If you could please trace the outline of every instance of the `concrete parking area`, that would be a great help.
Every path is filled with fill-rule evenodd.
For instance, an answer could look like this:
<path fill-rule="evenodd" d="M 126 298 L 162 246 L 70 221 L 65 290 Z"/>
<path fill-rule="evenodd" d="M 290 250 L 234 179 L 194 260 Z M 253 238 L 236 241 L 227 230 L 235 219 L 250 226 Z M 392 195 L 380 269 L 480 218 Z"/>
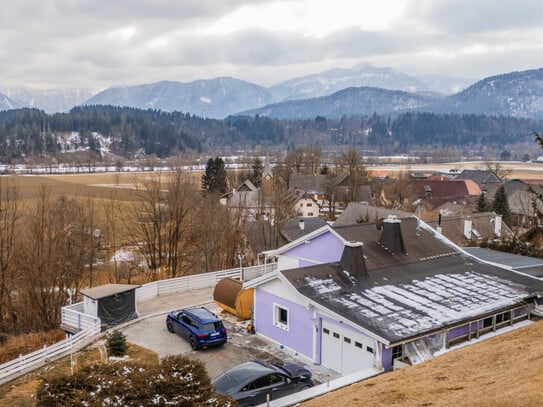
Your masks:
<path fill-rule="evenodd" d="M 127 341 L 157 352 L 160 358 L 171 355 L 183 354 L 202 361 L 205 365 L 210 377 L 213 378 L 232 367 L 244 362 L 256 359 L 261 359 L 269 361 L 289 361 L 301 364 L 312 371 L 316 383 L 322 383 L 339 377 L 338 373 L 319 365 L 315 365 L 312 361 L 287 349 L 282 348 L 277 344 L 256 334 L 251 334 L 247 332 L 248 321 L 238 321 L 236 317 L 223 311 L 212 300 L 213 289 L 204 289 L 190 292 L 160 296 L 150 300 L 138 303 L 138 311 L 140 318 L 123 327 L 122 331 L 126 335 Z M 166 316 L 169 311 L 192 306 L 204 306 L 214 312 L 222 318 L 228 333 L 228 343 L 221 347 L 196 351 L 192 350 L 189 343 L 178 335 L 168 332 L 166 328 Z"/>

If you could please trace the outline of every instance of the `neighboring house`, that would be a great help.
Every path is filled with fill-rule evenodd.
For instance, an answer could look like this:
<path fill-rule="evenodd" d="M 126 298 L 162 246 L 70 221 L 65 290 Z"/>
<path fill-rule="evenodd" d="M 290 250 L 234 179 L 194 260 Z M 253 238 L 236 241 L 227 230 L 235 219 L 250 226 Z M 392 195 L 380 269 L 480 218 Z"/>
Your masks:
<path fill-rule="evenodd" d="M 395 215 L 399 218 L 404 218 L 414 216 L 410 212 L 368 205 L 360 202 L 350 202 L 334 223 L 334 227 L 338 226 L 351 225 L 359 223 L 374 223 L 382 218 L 386 218 L 391 215 Z"/>
<path fill-rule="evenodd" d="M 268 221 L 263 220 L 246 222 L 245 227 L 245 261 L 249 264 L 258 264 L 264 261 L 264 258 L 259 258 L 263 252 L 280 247 L 288 243 L 325 226 L 328 223 L 320 217 L 296 217 L 285 221 L 279 231 Z"/>
<path fill-rule="evenodd" d="M 543 295 L 543 281 L 482 262 L 471 256 L 417 218 L 398 219 L 390 218 L 382 222 L 339 227 L 326 226 L 265 255 L 278 258 L 278 272 L 265 275 L 245 284 L 254 289 L 254 321 L 256 332 L 294 351 L 343 374 L 368 368 L 391 369 L 421 362 L 459 342 L 470 340 L 530 318 L 530 310 Z"/>
<path fill-rule="evenodd" d="M 317 217 L 298 217 L 291 219 L 287 220 L 283 225 L 281 232 L 282 237 L 284 238 L 287 243 L 295 240 L 299 238 L 315 231 L 321 228 L 327 224 L 327 222 L 321 218 Z"/>
<path fill-rule="evenodd" d="M 332 213 L 340 212 L 343 209 L 345 201 L 350 192 L 351 186 L 350 176 L 346 173 L 341 173 L 335 176 L 329 175 L 312 175 L 296 174 L 292 175 L 289 181 L 289 191 L 294 192 L 299 195 L 303 194 L 316 200 L 319 205 L 322 214 L 326 216 Z M 370 202 L 372 195 L 370 185 L 361 185 L 357 187 L 357 200 L 361 201 Z M 330 210 L 330 199 L 332 202 L 333 211 Z"/>
<path fill-rule="evenodd" d="M 273 215 L 272 211 L 260 190 L 249 180 L 245 180 L 239 187 L 225 194 L 220 197 L 220 203 L 228 207 L 232 211 L 238 211 L 241 217 L 250 221 L 264 219 L 270 219 Z"/>
<path fill-rule="evenodd" d="M 460 246 L 470 246 L 477 245 L 485 241 L 502 240 L 509 240 L 513 238 L 514 234 L 511 230 L 502 220 L 502 216 L 498 215 L 493 212 L 483 212 L 481 213 L 473 213 L 462 216 L 438 216 L 430 220 L 426 220 L 427 224 L 456 244 Z"/>
<path fill-rule="evenodd" d="M 294 205 L 294 208 L 298 216 L 306 218 L 311 217 L 318 217 L 319 215 L 320 208 L 319 204 L 316 199 L 306 193 L 303 193 L 298 196 Z"/>
<path fill-rule="evenodd" d="M 498 177 L 494 171 L 488 170 L 475 170 L 465 169 L 457 175 L 456 175 L 455 179 L 460 180 L 470 180 L 475 182 L 479 186 L 482 191 L 488 191 L 493 190 L 500 185 L 502 180 Z"/>
<path fill-rule="evenodd" d="M 478 198 L 481 194 L 481 189 L 474 181 L 468 180 L 458 180 L 445 177 L 438 179 L 430 179 L 414 180 L 410 181 L 410 187 L 414 194 L 419 198 L 424 198 L 430 205 L 435 198 L 439 204 L 442 204 L 442 200 L 453 202 L 464 202 L 469 203 Z"/>
<path fill-rule="evenodd" d="M 528 228 L 538 224 L 533 204 L 536 203 L 539 210 L 543 212 L 543 207 L 542 203 L 536 200 L 536 196 L 530 189 L 538 193 L 543 192 L 543 180 L 521 179 L 514 179 L 506 182 L 504 186 L 511 215 L 513 224 L 524 228 Z M 495 190 L 490 193 L 494 195 Z"/>

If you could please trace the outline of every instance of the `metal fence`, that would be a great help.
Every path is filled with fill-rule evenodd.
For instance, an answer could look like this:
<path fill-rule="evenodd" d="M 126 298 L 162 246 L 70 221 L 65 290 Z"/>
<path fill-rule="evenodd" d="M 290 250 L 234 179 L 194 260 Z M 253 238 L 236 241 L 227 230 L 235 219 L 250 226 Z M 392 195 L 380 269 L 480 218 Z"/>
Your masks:
<path fill-rule="evenodd" d="M 61 307 L 61 326 L 64 330 L 68 328 L 78 333 L 48 347 L 36 351 L 0 365 L 0 384 L 10 381 L 49 362 L 65 356 L 86 346 L 97 338 L 101 332 L 101 322 L 99 318 L 83 313 L 83 302 Z M 269 264 L 242 268 L 238 268 L 187 276 L 171 279 L 157 281 L 145 284 L 136 289 L 136 302 L 144 301 L 163 295 L 179 292 L 185 292 L 198 289 L 214 287 L 219 280 L 228 277 L 239 279 L 243 281 L 248 281 L 268 272 L 274 271 L 277 266 L 274 262 Z"/>

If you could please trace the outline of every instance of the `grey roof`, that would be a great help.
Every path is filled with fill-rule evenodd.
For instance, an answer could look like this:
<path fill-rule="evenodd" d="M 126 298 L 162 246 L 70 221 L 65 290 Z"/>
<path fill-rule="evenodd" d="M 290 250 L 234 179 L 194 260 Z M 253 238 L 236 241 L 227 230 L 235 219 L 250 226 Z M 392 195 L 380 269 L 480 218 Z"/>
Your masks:
<path fill-rule="evenodd" d="M 359 225 L 355 227 L 334 229 L 349 241 L 362 240 L 366 274 L 355 277 L 338 262 L 282 271 L 283 275 L 302 295 L 372 333 L 390 344 L 398 343 L 435 332 L 512 307 L 543 293 L 543 281 L 481 262 L 474 258 L 458 251 L 444 239 L 434 236 L 430 229 L 422 228 L 416 236 L 417 223 L 410 219 L 404 219 L 401 224 L 407 254 L 391 254 L 379 243 L 380 232 L 375 225 Z"/>
<path fill-rule="evenodd" d="M 509 253 L 499 251 L 486 248 L 474 247 L 470 247 L 465 249 L 467 252 L 480 259 L 494 263 L 508 266 L 515 270 L 538 277 L 543 277 L 543 259 L 525 256 Z"/>
<path fill-rule="evenodd" d="M 334 186 L 340 186 L 350 176 L 346 173 L 342 172 L 335 176 L 331 175 L 313 174 L 315 175 L 299 174 L 293 174 L 289 180 L 289 190 L 298 189 L 311 194 L 324 192 L 328 183 Z"/>
<path fill-rule="evenodd" d="M 504 240 L 513 238 L 514 234 L 508 226 L 502 220 L 501 227 L 501 236 L 495 236 L 494 229 L 496 218 L 495 212 L 482 212 L 480 213 L 473 213 L 462 216 L 442 216 L 441 221 L 442 234 L 455 243 L 462 246 L 478 241 L 477 237 L 473 235 L 469 241 L 464 235 L 464 220 L 472 220 L 472 230 L 476 230 L 481 237 L 481 241 L 500 239 Z M 434 228 L 440 225 L 437 218 L 432 219 L 425 222 Z"/>
<path fill-rule="evenodd" d="M 284 224 L 282 228 L 281 233 L 287 242 L 293 241 L 326 225 L 328 223 L 320 217 L 295 217 L 297 218 L 288 219 Z M 303 229 L 300 227 L 303 221 Z"/>
<path fill-rule="evenodd" d="M 475 182 L 480 186 L 486 184 L 500 183 L 501 182 L 500 178 L 496 176 L 494 172 L 490 170 L 475 170 L 465 169 L 454 178 L 459 179 L 469 179 Z"/>
<path fill-rule="evenodd" d="M 415 217 L 401 219 L 400 231 L 407 255 L 400 254 L 396 255 L 391 255 L 380 241 L 384 235 L 382 230 L 378 228 L 379 224 L 371 223 L 342 226 L 332 228 L 347 241 L 354 242 L 363 242 L 363 249 L 368 271 L 379 269 L 386 267 L 393 267 L 418 262 L 422 259 L 432 257 L 449 255 L 455 251 L 452 247 L 443 240 L 435 238 L 432 232 L 422 228 L 417 232 L 418 221 Z"/>
<path fill-rule="evenodd" d="M 104 285 L 91 288 L 80 290 L 83 295 L 92 299 L 99 299 L 122 293 L 133 290 L 141 286 L 140 285 L 124 284 L 108 284 Z"/>
<path fill-rule="evenodd" d="M 391 215 L 395 215 L 400 218 L 404 218 L 413 216 L 413 213 L 399 210 L 373 206 L 360 203 L 361 202 L 350 202 L 342 213 L 334 223 L 334 226 L 350 225 L 360 223 L 374 223 L 380 218 L 385 218 Z"/>
<path fill-rule="evenodd" d="M 345 275 L 349 273 L 337 263 L 281 271 L 301 294 L 392 344 L 437 331 L 511 307 L 543 292 L 543 281 L 477 262 L 473 258 L 457 254 L 391 268 L 376 269 L 366 277 L 359 278 L 354 285 Z"/>

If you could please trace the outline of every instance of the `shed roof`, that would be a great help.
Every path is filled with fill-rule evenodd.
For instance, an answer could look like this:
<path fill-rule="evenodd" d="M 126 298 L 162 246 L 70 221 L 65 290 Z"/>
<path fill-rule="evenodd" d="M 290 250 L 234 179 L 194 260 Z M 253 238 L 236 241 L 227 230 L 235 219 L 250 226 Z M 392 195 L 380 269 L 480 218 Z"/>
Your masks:
<path fill-rule="evenodd" d="M 99 299 L 122 293 L 133 290 L 141 286 L 140 285 L 124 284 L 108 284 L 104 285 L 91 288 L 80 290 L 83 295 L 92 299 Z"/>

